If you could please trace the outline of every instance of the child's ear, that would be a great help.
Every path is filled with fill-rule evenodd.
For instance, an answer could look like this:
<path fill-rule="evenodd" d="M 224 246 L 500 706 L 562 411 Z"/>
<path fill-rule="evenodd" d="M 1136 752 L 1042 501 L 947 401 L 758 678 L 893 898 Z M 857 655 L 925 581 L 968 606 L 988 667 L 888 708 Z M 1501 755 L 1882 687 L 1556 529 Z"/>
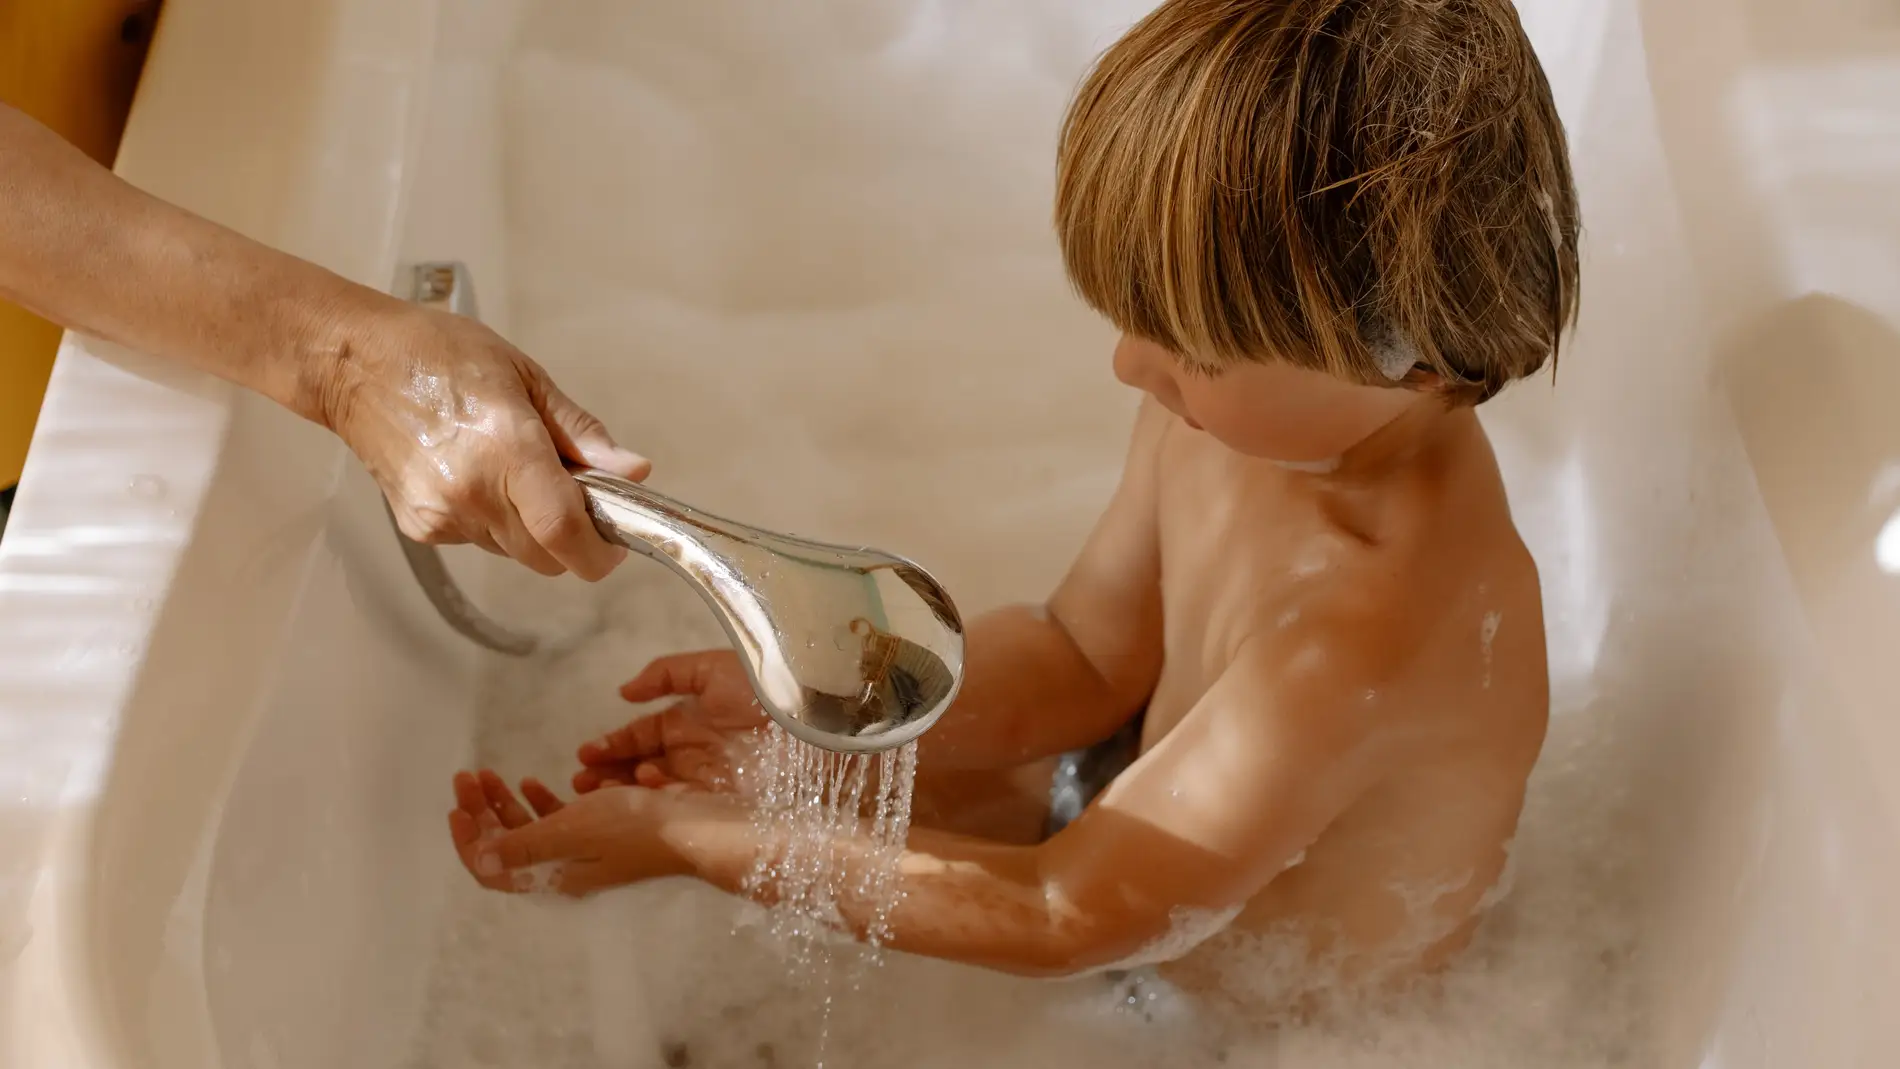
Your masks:
<path fill-rule="evenodd" d="M 1444 394 L 1447 389 L 1447 383 L 1443 376 L 1422 364 L 1416 364 L 1398 382 L 1401 388 L 1428 394 Z"/>
<path fill-rule="evenodd" d="M 1464 404 L 1473 404 L 1473 389 L 1467 385 L 1452 381 L 1424 365 L 1415 365 L 1398 383 L 1398 389 L 1405 389 L 1433 397 L 1450 408 Z"/>
<path fill-rule="evenodd" d="M 1400 387 L 1435 397 L 1449 407 L 1478 404 L 1486 398 L 1481 388 L 1466 383 L 1453 381 L 1423 365 L 1416 365 L 1400 382 Z"/>

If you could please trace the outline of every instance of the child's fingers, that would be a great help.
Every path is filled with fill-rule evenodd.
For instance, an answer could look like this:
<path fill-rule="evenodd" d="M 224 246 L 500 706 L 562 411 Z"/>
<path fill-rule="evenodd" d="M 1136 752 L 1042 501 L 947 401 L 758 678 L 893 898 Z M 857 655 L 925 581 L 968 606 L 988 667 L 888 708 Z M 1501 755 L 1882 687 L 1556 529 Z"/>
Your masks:
<path fill-rule="evenodd" d="M 511 830 L 519 828 L 532 822 L 533 818 L 519 802 L 499 775 L 491 770 L 483 770 L 479 775 L 480 783 L 490 809 L 499 819 L 503 826 Z"/>
<path fill-rule="evenodd" d="M 539 817 L 547 817 L 561 810 L 565 805 L 553 791 L 536 779 L 530 777 L 521 781 L 521 794 Z"/>
<path fill-rule="evenodd" d="M 488 811 L 488 804 L 478 778 L 473 772 L 459 771 L 453 776 L 452 783 L 458 808 L 472 816 Z"/>
<path fill-rule="evenodd" d="M 587 823 L 558 815 L 551 819 L 531 822 L 481 847 L 482 862 L 491 865 L 498 862 L 502 869 L 511 871 L 532 866 L 586 857 L 598 851 L 599 841 L 589 842 Z"/>
<path fill-rule="evenodd" d="M 665 756 L 664 772 L 671 781 L 704 788 L 711 787 L 717 762 L 713 756 L 715 751 L 704 745 L 685 745 L 677 748 L 670 748 Z"/>
<path fill-rule="evenodd" d="M 682 747 L 703 747 L 720 745 L 723 737 L 717 730 L 707 724 L 698 706 L 682 703 L 659 715 L 663 749 L 670 751 Z"/>
<path fill-rule="evenodd" d="M 492 835 L 505 835 L 494 815 L 484 807 L 480 819 L 463 809 L 452 810 L 449 814 L 450 833 L 460 860 L 471 876 L 482 886 L 495 890 L 508 890 L 502 868 L 497 860 L 481 851 L 480 844 Z"/>
<path fill-rule="evenodd" d="M 663 728 L 662 719 L 667 713 L 640 717 L 598 739 L 584 743 L 576 754 L 583 765 L 595 765 L 638 760 L 658 752 L 662 748 Z"/>
<path fill-rule="evenodd" d="M 637 786 L 655 789 L 664 788 L 675 781 L 657 762 L 642 762 L 635 770 L 634 782 Z"/>
<path fill-rule="evenodd" d="M 709 650 L 663 657 L 652 661 L 634 678 L 622 686 L 620 693 L 624 700 L 636 703 L 650 701 L 672 695 L 702 694 L 714 677 L 716 668 L 732 656 L 730 650 Z"/>
<path fill-rule="evenodd" d="M 462 809 L 458 808 L 450 811 L 448 817 L 452 840 L 458 849 L 473 846 L 481 838 L 481 831 L 478 823 L 474 817 Z"/>
<path fill-rule="evenodd" d="M 600 789 L 618 786 L 624 786 L 633 781 L 636 765 L 616 765 L 603 768 L 585 768 L 576 773 L 572 778 L 571 783 L 577 794 L 588 794 Z"/>

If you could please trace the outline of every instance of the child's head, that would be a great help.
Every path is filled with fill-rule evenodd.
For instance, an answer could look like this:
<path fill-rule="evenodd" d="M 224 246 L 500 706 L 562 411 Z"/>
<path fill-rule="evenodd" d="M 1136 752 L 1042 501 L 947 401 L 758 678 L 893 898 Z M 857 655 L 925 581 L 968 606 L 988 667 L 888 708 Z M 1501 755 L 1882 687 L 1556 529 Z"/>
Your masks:
<path fill-rule="evenodd" d="M 1117 373 L 1242 452 L 1291 461 L 1335 457 L 1426 393 L 1453 404 L 1476 404 L 1551 360 L 1576 308 L 1578 215 L 1563 131 L 1542 70 L 1508 0 L 1167 0 L 1107 52 L 1083 84 L 1061 131 L 1056 218 L 1066 264 L 1080 294 L 1127 335 L 1116 355 Z"/>

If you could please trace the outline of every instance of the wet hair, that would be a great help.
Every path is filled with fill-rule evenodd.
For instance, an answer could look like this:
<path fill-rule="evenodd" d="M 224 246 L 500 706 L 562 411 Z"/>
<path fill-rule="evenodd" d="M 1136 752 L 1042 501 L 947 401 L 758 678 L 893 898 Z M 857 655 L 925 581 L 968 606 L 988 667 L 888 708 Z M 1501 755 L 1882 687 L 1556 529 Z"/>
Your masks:
<path fill-rule="evenodd" d="M 1509 0 L 1167 0 L 1108 50 L 1085 78 L 1062 126 L 1055 221 L 1069 277 L 1083 298 L 1124 332 L 1159 344 L 1201 369 L 1275 359 L 1370 385 L 1437 380 L 1453 403 L 1477 403 L 1555 360 L 1561 336 L 1577 315 L 1579 217 L 1564 132 L 1545 76 Z"/>

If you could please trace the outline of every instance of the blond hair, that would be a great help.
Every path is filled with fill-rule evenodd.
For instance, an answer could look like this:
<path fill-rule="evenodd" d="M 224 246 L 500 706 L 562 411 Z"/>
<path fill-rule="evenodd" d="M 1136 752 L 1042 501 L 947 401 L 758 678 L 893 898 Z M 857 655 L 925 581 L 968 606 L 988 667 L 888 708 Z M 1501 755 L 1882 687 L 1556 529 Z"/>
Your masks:
<path fill-rule="evenodd" d="M 1238 361 L 1280 360 L 1373 385 L 1437 374 L 1452 400 L 1477 403 L 1555 359 L 1561 334 L 1576 317 L 1579 219 L 1563 128 L 1545 77 L 1509 0 L 1167 0 L 1104 54 L 1082 85 L 1062 126 L 1055 219 L 1069 276 L 1084 299 L 1125 332 L 1156 342 L 1198 366 L 1217 368 Z"/>

